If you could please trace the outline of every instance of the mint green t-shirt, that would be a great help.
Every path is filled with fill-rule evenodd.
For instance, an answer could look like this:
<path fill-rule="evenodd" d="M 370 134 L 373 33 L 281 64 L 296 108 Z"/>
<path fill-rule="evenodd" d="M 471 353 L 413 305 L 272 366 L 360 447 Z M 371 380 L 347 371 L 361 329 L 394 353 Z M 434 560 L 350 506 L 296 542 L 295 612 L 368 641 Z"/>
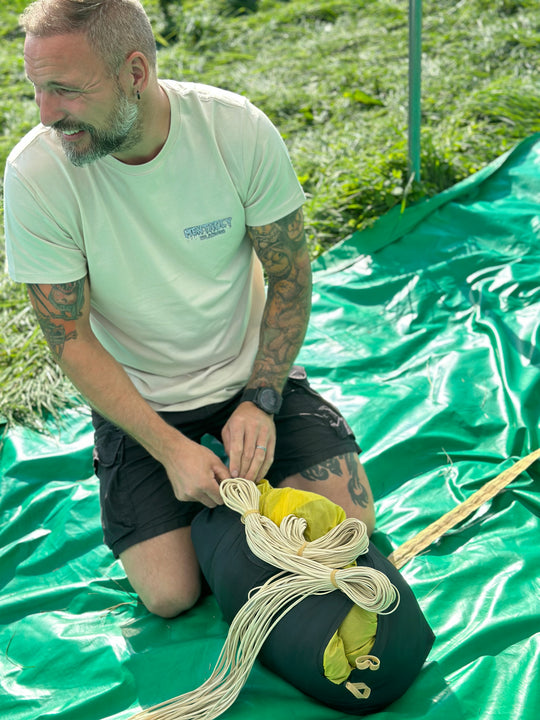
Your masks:
<path fill-rule="evenodd" d="M 161 81 L 171 104 L 171 123 L 168 138 L 160 153 L 148 163 L 128 166 L 110 155 L 83 167 L 74 167 L 66 157 L 54 132 L 40 124 L 15 147 L 7 160 L 5 180 L 5 218 L 8 270 L 15 282 L 56 284 L 70 282 L 88 275 L 91 288 L 91 326 L 101 344 L 122 364 L 141 395 L 157 410 L 185 410 L 228 399 L 246 384 L 258 346 L 259 329 L 265 298 L 262 270 L 246 233 L 246 227 L 273 223 L 300 207 L 305 199 L 280 135 L 263 113 L 239 95 L 199 84 Z"/>

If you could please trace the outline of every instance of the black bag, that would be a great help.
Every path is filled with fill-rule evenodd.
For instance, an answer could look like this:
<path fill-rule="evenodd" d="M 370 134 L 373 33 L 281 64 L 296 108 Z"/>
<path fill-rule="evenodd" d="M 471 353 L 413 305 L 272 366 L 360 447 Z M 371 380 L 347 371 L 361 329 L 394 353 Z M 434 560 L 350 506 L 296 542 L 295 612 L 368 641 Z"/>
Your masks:
<path fill-rule="evenodd" d="M 400 697 L 408 688 L 419 673 L 434 641 L 434 636 L 410 588 L 396 568 L 370 543 L 368 552 L 357 559 L 357 565 L 371 567 L 383 572 L 399 591 L 400 601 L 394 613 L 379 615 L 375 643 L 369 655 L 380 660 L 378 669 L 354 669 L 345 683 L 336 685 L 324 676 L 323 657 L 328 643 L 353 605 L 352 601 L 340 591 L 308 597 L 291 609 L 272 631 L 259 653 L 259 660 L 271 670 L 308 695 L 335 709 L 352 714 L 363 715 L 378 712 Z M 280 571 L 257 557 L 249 550 L 240 516 L 225 506 L 219 506 L 213 509 L 203 509 L 192 522 L 192 538 L 202 571 L 227 622 L 231 621 L 247 599 L 250 591 L 261 585 Z M 349 683 L 355 688 L 357 697 L 346 687 Z"/>

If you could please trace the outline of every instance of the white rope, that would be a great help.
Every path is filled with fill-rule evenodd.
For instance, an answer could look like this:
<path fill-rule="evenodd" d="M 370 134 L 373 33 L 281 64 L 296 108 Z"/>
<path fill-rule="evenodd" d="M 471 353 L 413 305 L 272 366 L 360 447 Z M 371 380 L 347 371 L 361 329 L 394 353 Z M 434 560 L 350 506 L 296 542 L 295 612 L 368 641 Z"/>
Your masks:
<path fill-rule="evenodd" d="M 130 720 L 213 720 L 233 704 L 245 683 L 261 647 L 274 628 L 289 611 L 308 596 L 326 594 L 339 589 L 358 605 L 368 610 L 381 614 L 393 604 L 392 613 L 399 602 L 399 593 L 384 574 L 372 568 L 343 567 L 368 551 L 369 542 L 365 526 L 360 520 L 347 519 L 322 537 L 307 543 L 304 536 L 306 521 L 293 515 L 287 516 L 279 527 L 269 519 L 258 513 L 260 494 L 255 484 L 243 479 L 230 479 L 221 483 L 220 490 L 225 504 L 240 514 L 245 525 L 247 542 L 252 552 L 260 558 L 283 571 L 275 575 L 260 587 L 252 590 L 248 599 L 233 619 L 223 648 L 210 678 L 197 689 L 137 713 Z"/>

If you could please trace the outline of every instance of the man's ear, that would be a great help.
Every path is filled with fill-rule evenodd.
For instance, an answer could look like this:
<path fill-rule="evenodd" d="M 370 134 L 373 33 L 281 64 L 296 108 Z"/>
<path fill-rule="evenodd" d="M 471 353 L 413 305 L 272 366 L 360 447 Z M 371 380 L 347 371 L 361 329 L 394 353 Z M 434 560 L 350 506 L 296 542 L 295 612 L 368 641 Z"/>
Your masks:
<path fill-rule="evenodd" d="M 120 71 L 119 77 L 122 84 L 125 88 L 128 96 L 133 95 L 142 94 L 148 85 L 150 76 L 150 68 L 149 63 L 145 55 L 139 51 L 133 51 L 126 59 Z"/>

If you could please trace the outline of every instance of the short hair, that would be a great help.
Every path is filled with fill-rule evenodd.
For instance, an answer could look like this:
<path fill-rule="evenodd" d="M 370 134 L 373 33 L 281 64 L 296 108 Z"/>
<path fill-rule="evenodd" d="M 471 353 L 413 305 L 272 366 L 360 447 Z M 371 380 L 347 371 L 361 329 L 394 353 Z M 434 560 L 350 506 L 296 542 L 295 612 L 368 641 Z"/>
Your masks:
<path fill-rule="evenodd" d="M 75 33 L 84 33 L 90 45 L 101 56 L 112 75 L 117 75 L 125 59 L 134 51 L 138 51 L 145 55 L 152 70 L 156 73 L 156 45 L 151 25 L 142 4 L 137 0 L 34 0 L 20 16 L 20 23 L 25 33 L 38 37 L 49 37 L 57 35 Z"/>

